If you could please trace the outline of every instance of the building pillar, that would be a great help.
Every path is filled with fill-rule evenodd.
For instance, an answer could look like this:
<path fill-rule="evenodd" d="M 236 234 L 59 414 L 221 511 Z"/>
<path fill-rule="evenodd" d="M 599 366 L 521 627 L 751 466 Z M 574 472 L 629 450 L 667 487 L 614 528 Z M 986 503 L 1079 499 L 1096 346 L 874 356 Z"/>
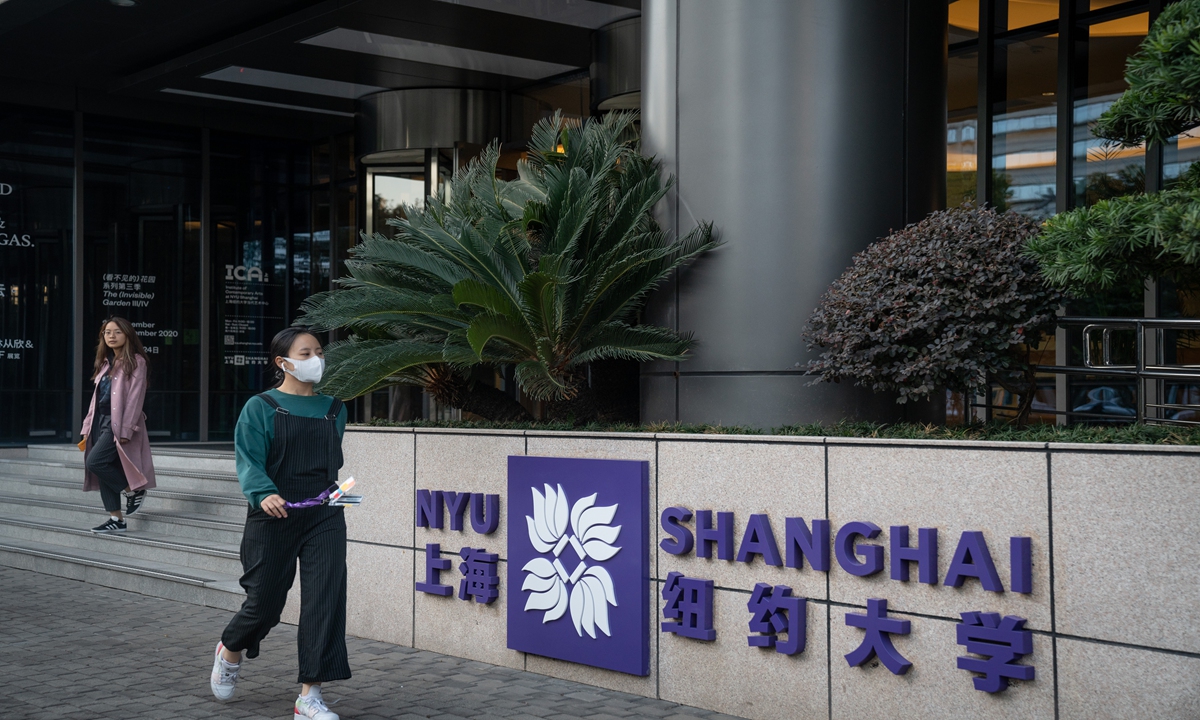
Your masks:
<path fill-rule="evenodd" d="M 643 150 L 661 159 L 665 173 L 676 175 L 677 185 L 659 209 L 659 220 L 670 230 L 684 234 L 703 220 L 712 221 L 725 245 L 679 273 L 674 283 L 655 294 L 646 319 L 694 333 L 698 342 L 690 360 L 677 364 L 657 363 L 643 368 L 642 419 L 766 426 L 850 418 L 895 419 L 903 410 L 891 398 L 845 384 L 812 386 L 803 369 L 811 356 L 799 334 L 828 285 L 850 265 L 853 254 L 944 201 L 945 6 L 940 7 L 939 43 L 909 33 L 910 4 L 915 18 L 939 0 L 832 2 L 814 0 L 645 0 L 643 7 Z M 918 147 L 927 154 L 932 136 L 938 134 L 939 162 L 908 155 Z M 907 127 L 910 109 L 915 119 L 936 124 L 930 133 Z M 909 66 L 910 46 L 922 60 Z M 924 104 L 910 108 L 910 96 Z"/>

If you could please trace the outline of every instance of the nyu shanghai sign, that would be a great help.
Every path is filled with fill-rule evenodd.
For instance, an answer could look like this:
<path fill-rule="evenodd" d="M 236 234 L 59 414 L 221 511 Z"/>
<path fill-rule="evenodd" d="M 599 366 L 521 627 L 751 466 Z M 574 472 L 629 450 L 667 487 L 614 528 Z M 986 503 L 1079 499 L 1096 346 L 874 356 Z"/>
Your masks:
<path fill-rule="evenodd" d="M 894 525 L 889 528 L 889 547 L 867 542 L 881 534 L 881 527 L 869 521 L 849 521 L 833 532 L 827 519 L 785 518 L 782 551 L 767 514 L 751 514 L 738 541 L 733 513 L 668 507 L 661 514 L 661 528 L 671 537 L 660 542 L 661 551 L 678 556 L 694 553 L 696 557 L 751 563 L 757 556 L 767 565 L 828 573 L 833 562 L 850 575 L 865 577 L 887 572 L 891 580 L 908 583 L 915 565 L 918 583 L 959 587 L 975 581 L 985 590 L 999 594 L 1006 591 L 982 531 L 961 532 L 946 577 L 938 578 L 939 538 L 937 528 L 918 528 L 916 544 L 911 544 L 909 526 Z M 994 693 L 1007 689 L 1009 680 L 1034 680 L 1035 667 L 1018 662 L 1033 651 L 1032 631 L 1024 629 L 1026 618 L 972 609 L 961 613 L 962 624 L 957 627 L 957 643 L 978 657 L 959 656 L 956 667 L 982 675 L 972 678 L 976 690 Z M 757 583 L 748 601 L 747 645 L 791 655 L 803 652 L 806 644 L 806 599 L 794 597 L 790 586 Z M 711 641 L 717 638 L 713 623 L 714 582 L 670 572 L 662 592 L 664 602 L 662 631 L 695 640 Z M 913 665 L 895 647 L 892 637 L 910 634 L 912 621 L 889 617 L 887 599 L 870 598 L 865 613 L 845 612 L 845 625 L 864 630 L 859 646 L 843 656 L 850 666 L 859 666 L 876 659 L 895 675 L 905 674 Z M 1028 537 L 1010 537 L 1008 547 L 1011 568 L 1008 591 L 1032 594 L 1032 540 Z"/>
<path fill-rule="evenodd" d="M 506 508 L 508 573 L 502 584 L 498 552 L 468 546 L 460 549 L 458 599 L 490 604 L 507 592 L 507 645 L 510 649 L 641 676 L 649 675 L 650 601 L 648 462 L 509 456 Z M 951 539 L 939 537 L 938 529 L 891 525 L 886 546 L 873 541 L 883 529 L 865 518 L 833 527 L 826 518 L 785 517 L 781 527 L 773 527 L 767 514 L 751 514 L 735 527 L 734 513 L 674 506 L 662 510 L 659 520 L 665 538 L 657 548 L 667 554 L 750 564 L 758 558 L 766 565 L 827 574 L 834 565 L 854 577 L 885 575 L 895 582 L 960 587 L 970 583 L 992 593 L 1032 593 L 1032 539 L 1012 536 L 1001 547 L 991 547 L 981 530 L 968 530 Z M 994 693 L 1007 689 L 1010 680 L 1033 681 L 1037 670 L 1022 659 L 1033 653 L 1033 638 L 1024 618 L 972 607 L 961 609 L 956 641 L 969 654 L 957 657 L 957 666 L 979 691 Z M 791 586 L 757 582 L 746 599 L 745 651 L 801 655 L 807 646 L 807 598 L 797 596 Z M 711 579 L 670 572 L 661 585 L 661 633 L 673 634 L 683 642 L 712 642 L 717 636 L 713 613 L 715 585 Z M 889 617 L 887 598 L 870 598 L 864 611 L 844 612 L 844 624 L 861 630 L 858 646 L 841 653 L 851 667 L 877 660 L 894 674 L 905 674 L 913 665 L 894 644 L 923 619 Z M 421 489 L 417 492 L 416 525 L 441 529 L 448 515 L 451 530 L 464 531 L 468 517 L 474 532 L 488 536 L 498 528 L 500 496 Z M 442 557 L 439 543 L 426 546 L 425 581 L 416 583 L 416 590 L 446 597 L 454 594 L 454 586 L 439 583 L 440 573 L 451 570 L 452 560 Z M 1007 553 L 1009 573 L 1001 578 L 993 553 Z M 939 553 L 953 552 L 946 576 L 939 576 Z"/>

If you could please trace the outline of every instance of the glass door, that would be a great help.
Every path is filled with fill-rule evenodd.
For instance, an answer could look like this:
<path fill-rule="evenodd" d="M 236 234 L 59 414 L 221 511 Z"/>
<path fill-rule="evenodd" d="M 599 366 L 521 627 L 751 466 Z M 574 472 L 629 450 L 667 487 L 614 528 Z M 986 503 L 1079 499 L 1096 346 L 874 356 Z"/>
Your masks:
<path fill-rule="evenodd" d="M 367 175 L 367 195 L 370 200 L 367 209 L 366 227 L 371 234 L 380 233 L 387 237 L 391 237 L 395 230 L 386 224 L 389 219 L 404 217 L 404 208 L 414 206 L 423 208 L 427 192 L 426 173 L 423 165 L 380 168 L 369 168 Z"/>

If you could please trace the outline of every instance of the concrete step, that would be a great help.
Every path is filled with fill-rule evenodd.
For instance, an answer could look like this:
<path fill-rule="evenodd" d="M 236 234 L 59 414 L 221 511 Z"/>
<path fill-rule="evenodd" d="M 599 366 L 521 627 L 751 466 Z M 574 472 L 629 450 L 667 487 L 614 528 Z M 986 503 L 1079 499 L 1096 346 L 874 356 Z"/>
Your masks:
<path fill-rule="evenodd" d="M 156 468 L 236 473 L 234 454 L 229 452 L 195 449 L 156 447 L 152 445 L 151 449 Z M 66 462 L 79 461 L 83 456 L 76 445 L 30 445 L 27 450 L 27 459 L 54 462 Z"/>
<path fill-rule="evenodd" d="M 201 471 L 173 468 L 160 468 L 156 467 L 156 484 L 163 489 L 232 495 L 240 493 L 240 487 L 235 473 L 212 471 Z M 82 455 L 77 454 L 71 461 L 61 462 L 44 460 L 0 458 L 0 474 L 59 480 L 82 483 L 84 468 Z"/>
<path fill-rule="evenodd" d="M 244 496 L 183 491 L 156 488 L 149 491 L 141 510 L 209 514 L 235 521 L 244 521 L 247 511 L 247 503 Z M 79 480 L 61 480 L 17 477 L 0 473 L 0 497 L 24 496 L 75 503 L 98 504 L 98 493 L 84 494 L 81 489 L 82 485 Z"/>
<path fill-rule="evenodd" d="M 158 535 L 232 545 L 240 544 L 244 521 L 208 513 L 178 512 L 148 509 L 144 506 L 135 514 L 127 519 L 131 532 L 146 532 Z M 87 529 L 100 524 L 106 515 L 101 506 L 97 495 L 93 503 L 81 502 L 71 502 L 27 495 L 6 498 L 6 514 L 35 518 L 47 518 L 61 521 L 72 526 Z"/>
<path fill-rule="evenodd" d="M 74 445 L 41 445 L 0 454 L 0 492 L 7 500 L 0 514 L 0 564 L 56 575 L 160 597 L 233 610 L 239 608 L 245 596 L 237 582 L 242 570 L 238 553 L 246 512 L 246 504 L 237 481 L 232 453 L 183 448 L 153 449 L 158 487 L 150 491 L 144 507 L 128 519 L 128 533 L 96 535 L 89 531 L 106 517 L 97 494 L 82 494 L 83 456 Z M 296 623 L 299 614 L 299 591 L 290 594 L 282 622 Z"/>
<path fill-rule="evenodd" d="M 235 611 L 242 603 L 244 596 L 235 576 L 150 560 L 140 560 L 95 550 L 69 547 L 20 538 L 0 537 L 0 564 L 150 595 Z"/>
<path fill-rule="evenodd" d="M 30 459 L 60 462 L 82 455 L 77 446 L 73 444 L 49 444 L 45 445 L 31 445 L 26 448 L 26 457 Z"/>
<path fill-rule="evenodd" d="M 93 550 L 120 556 L 132 561 L 152 561 L 199 569 L 236 577 L 242 573 L 238 546 L 207 541 L 200 541 L 153 533 L 133 531 L 117 534 L 94 534 L 90 529 L 73 525 L 58 519 L 0 513 L 0 538 L 27 540 L 76 549 Z"/>
<path fill-rule="evenodd" d="M 156 468 L 167 470 L 179 469 L 184 470 L 226 473 L 236 475 L 236 466 L 234 453 L 197 450 L 188 450 L 173 448 L 156 448 L 152 446 L 152 452 Z"/>

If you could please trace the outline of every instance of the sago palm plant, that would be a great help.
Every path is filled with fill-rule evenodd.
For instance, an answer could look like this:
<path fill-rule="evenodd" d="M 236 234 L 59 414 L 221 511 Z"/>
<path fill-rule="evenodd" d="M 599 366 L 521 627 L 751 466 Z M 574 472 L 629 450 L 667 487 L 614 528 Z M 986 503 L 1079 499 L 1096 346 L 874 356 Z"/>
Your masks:
<path fill-rule="evenodd" d="M 300 321 L 317 329 L 347 329 L 351 339 L 330 345 L 325 390 L 345 398 L 397 383 L 422 384 L 440 401 L 494 419 L 512 419 L 524 413 L 520 406 L 490 388 L 470 384 L 469 373 L 475 366 L 512 366 L 517 384 L 533 399 L 575 406 L 578 420 L 588 416 L 587 364 L 603 359 L 682 360 L 693 338 L 664 327 L 635 324 L 645 297 L 678 267 L 715 246 L 710 225 L 704 223 L 682 238 L 669 237 L 653 220 L 652 209 L 668 190 L 655 159 L 640 156 L 632 130 L 633 114 L 613 114 L 575 126 L 556 116 L 535 126 L 527 159 L 518 164 L 518 180 L 497 180 L 498 146 L 493 142 L 478 159 L 455 175 L 446 198 L 429 198 L 425 208 L 409 208 L 404 219 L 388 221 L 397 229 L 394 239 L 375 234 L 354 248 L 341 289 L 311 297 Z"/>

